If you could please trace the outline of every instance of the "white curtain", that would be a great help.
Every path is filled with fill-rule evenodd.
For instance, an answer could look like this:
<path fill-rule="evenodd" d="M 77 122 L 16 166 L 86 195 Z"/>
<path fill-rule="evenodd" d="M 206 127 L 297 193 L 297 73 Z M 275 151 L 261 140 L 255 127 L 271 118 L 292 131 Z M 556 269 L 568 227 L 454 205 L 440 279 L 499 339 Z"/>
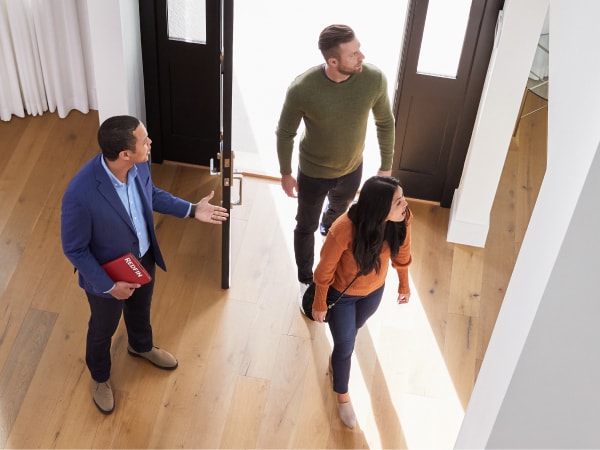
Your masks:
<path fill-rule="evenodd" d="M 65 118 L 71 110 L 76 109 L 84 113 L 96 108 L 93 72 L 90 68 L 89 27 L 87 20 L 86 2 L 74 0 L 0 0 L 0 120 L 9 121 L 13 114 L 23 118 L 25 114 L 40 115 L 47 111 L 58 112 L 59 117 Z"/>

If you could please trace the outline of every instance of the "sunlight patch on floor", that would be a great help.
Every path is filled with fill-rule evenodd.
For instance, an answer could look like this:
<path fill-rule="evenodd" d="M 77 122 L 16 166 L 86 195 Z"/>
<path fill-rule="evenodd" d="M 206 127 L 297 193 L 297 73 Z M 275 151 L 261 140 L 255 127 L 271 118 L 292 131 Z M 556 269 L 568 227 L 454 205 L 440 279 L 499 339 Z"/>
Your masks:
<path fill-rule="evenodd" d="M 392 269 L 387 276 L 386 289 L 379 309 L 359 333 L 355 352 L 353 356 L 349 390 L 357 416 L 359 430 L 363 432 L 371 448 L 385 448 L 387 443 L 382 441 L 382 436 L 388 436 L 390 428 L 401 430 L 408 449 L 453 448 L 464 416 L 463 409 L 415 288 L 409 304 L 401 305 L 396 304 L 397 276 Z M 326 335 L 331 346 L 332 342 L 329 331 Z"/>
<path fill-rule="evenodd" d="M 279 181 L 270 183 L 269 190 L 271 196 L 277 206 L 275 211 L 280 227 L 284 234 L 287 253 L 290 255 L 291 260 L 295 267 L 293 240 L 293 232 L 295 225 L 295 220 L 297 205 L 297 199 L 288 197 L 284 192 Z"/>
<path fill-rule="evenodd" d="M 396 301 L 398 281 L 395 271 L 390 269 L 386 282 L 386 290 L 379 309 L 359 334 L 359 341 L 366 339 L 360 334 L 368 334 L 385 379 L 374 381 L 386 383 L 389 396 L 404 434 L 408 448 L 452 448 L 464 416 L 464 412 L 427 317 L 412 281 L 410 279 L 412 295 L 409 304 L 398 305 Z M 356 408 L 361 411 L 363 404 L 367 411 L 358 413 L 368 440 L 374 446 L 378 446 L 378 422 L 374 421 L 375 414 L 371 409 L 372 400 L 367 394 L 367 383 L 371 382 L 363 376 L 367 371 L 361 369 L 360 364 L 353 364 L 352 378 L 357 387 L 352 389 L 363 396 Z M 360 354 L 358 341 L 355 356 Z"/>

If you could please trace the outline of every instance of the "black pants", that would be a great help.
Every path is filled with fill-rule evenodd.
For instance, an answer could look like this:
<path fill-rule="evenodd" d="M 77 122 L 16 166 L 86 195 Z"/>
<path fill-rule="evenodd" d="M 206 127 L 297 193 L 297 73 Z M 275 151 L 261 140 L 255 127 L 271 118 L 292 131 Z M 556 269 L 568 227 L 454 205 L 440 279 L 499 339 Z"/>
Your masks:
<path fill-rule="evenodd" d="M 345 212 L 352 201 L 360 185 L 362 174 L 362 163 L 355 171 L 339 178 L 329 179 L 314 178 L 303 174 L 299 169 L 297 178 L 298 188 L 298 206 L 296 218 L 296 227 L 294 231 L 294 249 L 299 282 L 310 283 L 313 279 L 314 249 L 314 234 L 319 225 L 319 219 L 322 211 L 325 197 L 328 201 L 328 205 L 321 218 L 322 225 L 328 229 L 337 218 Z"/>
<path fill-rule="evenodd" d="M 123 315 L 128 335 L 128 343 L 135 351 L 140 352 L 151 351 L 153 344 L 152 330 L 150 322 L 150 310 L 154 285 L 155 269 L 155 261 L 150 249 L 140 261 L 152 278 L 151 282 L 136 289 L 131 297 L 126 300 L 118 300 L 113 297 L 108 298 L 96 296 L 86 292 L 91 312 L 88 328 L 86 347 L 86 363 L 93 379 L 98 382 L 105 382 L 110 378 L 111 364 L 111 357 L 110 353 L 112 338 L 118 326 L 122 314 Z"/>

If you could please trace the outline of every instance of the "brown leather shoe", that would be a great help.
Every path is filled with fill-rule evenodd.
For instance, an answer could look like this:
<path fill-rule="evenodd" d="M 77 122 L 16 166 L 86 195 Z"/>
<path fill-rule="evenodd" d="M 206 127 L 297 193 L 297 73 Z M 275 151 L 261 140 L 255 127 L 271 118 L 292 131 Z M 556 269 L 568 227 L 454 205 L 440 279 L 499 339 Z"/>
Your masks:
<path fill-rule="evenodd" d="M 143 358 L 147 360 L 157 367 L 161 369 L 168 370 L 175 370 L 178 366 L 178 361 L 172 354 L 167 351 L 154 346 L 150 351 L 146 352 L 137 352 L 128 345 L 127 349 L 129 354 L 134 357 L 138 357 Z"/>
<path fill-rule="evenodd" d="M 104 414 L 108 415 L 112 413 L 114 409 L 114 396 L 109 381 L 104 382 L 100 383 L 92 379 L 92 392 L 93 400 L 98 409 Z"/>

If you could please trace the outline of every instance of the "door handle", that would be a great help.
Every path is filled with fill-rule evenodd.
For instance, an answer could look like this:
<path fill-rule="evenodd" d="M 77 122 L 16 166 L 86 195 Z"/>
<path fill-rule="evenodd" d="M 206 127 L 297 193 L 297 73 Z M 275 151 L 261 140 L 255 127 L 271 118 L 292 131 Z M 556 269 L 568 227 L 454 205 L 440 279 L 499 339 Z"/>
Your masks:
<path fill-rule="evenodd" d="M 231 205 L 242 205 L 243 185 L 243 174 L 239 172 L 235 171 L 234 170 L 233 177 L 233 181 L 232 190 L 237 184 L 237 191 L 238 193 L 237 200 L 233 200 L 231 201 Z"/>
<path fill-rule="evenodd" d="M 221 175 L 221 172 L 215 169 L 214 162 L 214 158 L 210 158 L 209 165 L 210 175 L 212 176 Z M 217 155 L 217 159 L 221 160 L 221 153 L 220 151 Z"/>

